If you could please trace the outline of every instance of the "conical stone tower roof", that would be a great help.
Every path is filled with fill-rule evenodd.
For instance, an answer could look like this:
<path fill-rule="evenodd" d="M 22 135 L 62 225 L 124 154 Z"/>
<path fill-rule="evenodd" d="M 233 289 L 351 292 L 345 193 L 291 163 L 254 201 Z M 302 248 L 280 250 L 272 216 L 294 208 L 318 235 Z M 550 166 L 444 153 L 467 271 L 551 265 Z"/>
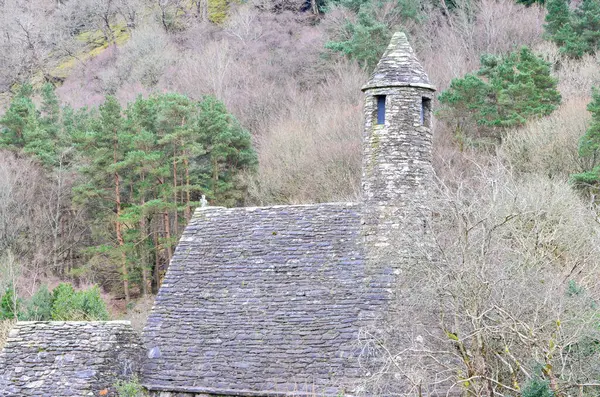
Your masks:
<path fill-rule="evenodd" d="M 412 48 L 409 43 L 405 34 L 401 32 L 397 32 L 393 36 L 383 56 L 378 63 L 374 71 L 366 85 L 362 87 L 362 91 L 375 88 L 412 86 L 435 89 L 431 84 L 427 75 L 416 57 Z"/>

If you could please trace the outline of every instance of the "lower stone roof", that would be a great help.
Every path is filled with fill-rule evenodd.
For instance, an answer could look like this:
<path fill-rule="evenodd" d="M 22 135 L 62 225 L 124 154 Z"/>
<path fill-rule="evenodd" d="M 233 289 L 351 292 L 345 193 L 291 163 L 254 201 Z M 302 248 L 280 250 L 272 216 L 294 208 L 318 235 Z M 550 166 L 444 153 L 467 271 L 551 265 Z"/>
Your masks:
<path fill-rule="evenodd" d="M 361 232 L 361 205 L 352 203 L 227 209 L 221 208 L 198 209 L 180 241 L 143 333 L 147 354 L 143 369 L 143 384 L 151 390 L 245 396 L 260 395 L 351 395 L 364 372 L 359 359 L 361 345 L 357 343 L 361 326 L 372 319 L 388 301 L 391 273 L 367 277 Z"/>
<path fill-rule="evenodd" d="M 142 353 L 140 340 L 128 321 L 113 321 L 109 322 L 18 322 L 11 331 L 5 347 L 0 353 L 0 397 L 17 396 L 79 397 L 84 396 L 116 396 L 114 385 L 119 379 L 124 379 L 138 371 Z"/>

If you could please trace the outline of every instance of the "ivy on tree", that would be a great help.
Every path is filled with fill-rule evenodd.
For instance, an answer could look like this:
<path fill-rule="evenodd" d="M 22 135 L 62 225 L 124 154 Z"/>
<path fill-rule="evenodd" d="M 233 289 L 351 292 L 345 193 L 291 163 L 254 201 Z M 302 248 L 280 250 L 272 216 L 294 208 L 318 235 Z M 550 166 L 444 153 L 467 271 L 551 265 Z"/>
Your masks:
<path fill-rule="evenodd" d="M 500 138 L 500 130 L 523 125 L 529 118 L 545 116 L 555 110 L 560 103 L 561 97 L 556 88 L 558 80 L 550 75 L 550 64 L 536 56 L 528 47 L 524 47 L 503 57 L 486 54 L 481 57 L 481 69 L 474 74 L 468 74 L 461 78 L 452 80 L 450 87 L 441 93 L 439 100 L 442 106 L 438 116 L 455 125 L 457 135 L 471 134 L 477 137 L 488 136 Z"/>

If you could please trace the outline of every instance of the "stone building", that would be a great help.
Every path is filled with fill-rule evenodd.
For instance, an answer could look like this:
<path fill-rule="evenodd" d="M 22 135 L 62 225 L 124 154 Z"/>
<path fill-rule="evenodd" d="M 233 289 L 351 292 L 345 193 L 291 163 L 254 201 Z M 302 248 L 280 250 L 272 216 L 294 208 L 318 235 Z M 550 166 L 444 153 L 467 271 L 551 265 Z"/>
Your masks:
<path fill-rule="evenodd" d="M 141 374 L 142 382 L 154 397 L 247 396 L 335 396 L 400 394 L 408 389 L 404 371 L 379 371 L 387 362 L 378 345 L 388 343 L 405 348 L 428 342 L 421 319 L 429 309 L 409 302 L 419 292 L 407 271 L 429 260 L 432 251 L 428 233 L 428 198 L 433 175 L 431 160 L 431 105 L 434 89 L 403 33 L 396 33 L 365 87 L 365 123 L 363 147 L 362 201 L 357 203 L 336 203 L 245 208 L 199 208 L 183 234 L 142 335 L 145 348 Z M 123 361 L 135 363 L 137 346 L 128 329 L 112 323 L 19 323 L 0 358 L 0 396 L 59 396 L 96 395 L 125 371 L 112 371 Z M 376 381 L 399 386 L 393 391 L 383 388 Z M 435 375 L 435 371 L 430 369 L 419 376 L 425 379 Z M 46 394 L 48 385 L 55 385 L 56 393 Z"/>
<path fill-rule="evenodd" d="M 199 208 L 181 238 L 143 334 L 147 355 L 143 368 L 143 383 L 155 396 L 333 396 L 377 393 L 367 381 L 382 359 L 369 345 L 376 338 L 405 344 L 424 339 L 413 322 L 411 310 L 402 303 L 411 290 L 402 279 L 403 269 L 419 265 L 430 252 L 427 241 L 427 200 L 433 174 L 431 162 L 431 104 L 434 90 L 403 33 L 396 33 L 367 85 L 362 88 L 366 95 L 363 153 L 363 201 L 358 203 L 337 203 L 246 208 Z"/>
<path fill-rule="evenodd" d="M 35 396 L 54 397 L 115 396 L 114 385 L 119 379 L 126 379 L 138 372 L 143 350 L 138 336 L 127 321 L 113 321 L 109 322 L 18 322 L 10 333 L 5 347 L 0 354 L 0 397 L 16 396 L 21 397 Z"/>

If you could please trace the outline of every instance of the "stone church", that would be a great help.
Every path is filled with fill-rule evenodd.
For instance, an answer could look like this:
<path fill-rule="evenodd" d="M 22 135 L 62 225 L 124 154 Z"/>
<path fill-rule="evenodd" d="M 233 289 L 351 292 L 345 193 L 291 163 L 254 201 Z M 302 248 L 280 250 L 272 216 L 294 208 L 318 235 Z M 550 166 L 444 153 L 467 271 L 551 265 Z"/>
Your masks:
<path fill-rule="evenodd" d="M 0 358 L 0 396 L 82 396 L 113 395 L 115 381 L 136 372 L 152 396 L 170 397 L 229 396 L 316 396 L 391 395 L 375 389 L 370 382 L 385 359 L 374 346 L 387 340 L 407 346 L 423 342 L 424 335 L 415 323 L 415 309 L 403 304 L 414 291 L 403 280 L 404 271 L 430 259 L 428 199 L 433 178 L 431 112 L 434 89 L 403 33 L 396 33 L 365 87 L 365 122 L 363 145 L 362 202 L 239 208 L 206 207 L 197 209 L 180 241 L 139 342 L 125 323 L 17 323 Z"/>

